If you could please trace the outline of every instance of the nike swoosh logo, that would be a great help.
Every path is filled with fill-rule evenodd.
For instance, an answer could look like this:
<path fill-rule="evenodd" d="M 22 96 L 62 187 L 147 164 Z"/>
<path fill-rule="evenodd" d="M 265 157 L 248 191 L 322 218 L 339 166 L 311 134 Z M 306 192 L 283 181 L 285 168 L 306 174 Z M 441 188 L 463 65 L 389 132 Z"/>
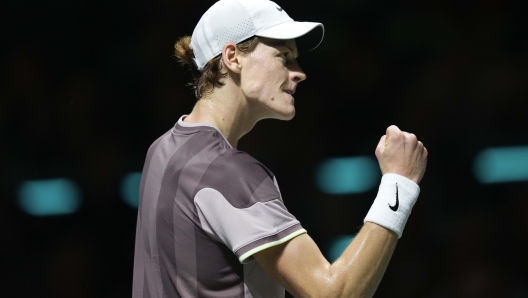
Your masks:
<path fill-rule="evenodd" d="M 283 11 L 283 9 L 279 7 L 277 7 L 275 8 L 279 11 Z"/>
<path fill-rule="evenodd" d="M 393 206 L 392 206 L 389 204 L 388 204 L 391 210 L 395 212 L 398 210 L 399 206 L 398 191 L 398 186 L 396 182 L 396 204 Z"/>

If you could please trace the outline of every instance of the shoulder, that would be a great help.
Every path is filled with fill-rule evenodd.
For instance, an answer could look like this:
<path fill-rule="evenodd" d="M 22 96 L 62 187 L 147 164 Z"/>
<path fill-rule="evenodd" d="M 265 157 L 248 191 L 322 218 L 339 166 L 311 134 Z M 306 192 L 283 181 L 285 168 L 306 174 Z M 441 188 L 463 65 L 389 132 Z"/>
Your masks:
<path fill-rule="evenodd" d="M 211 188 L 220 192 L 234 207 L 241 208 L 245 208 L 249 207 L 257 202 L 263 202 L 270 201 L 274 199 L 280 199 L 280 194 L 276 185 L 273 173 L 261 163 L 247 153 L 234 149 L 230 149 L 219 155 L 215 159 L 204 174 L 200 183 L 200 188 Z"/>
<path fill-rule="evenodd" d="M 273 179 L 274 175 L 269 169 L 260 162 L 250 155 L 248 153 L 234 149 L 230 149 L 225 151 L 225 153 L 218 156 L 214 163 L 218 166 L 222 168 L 224 173 L 228 173 L 235 176 L 242 176 L 248 179 L 255 179 L 259 180 L 268 177 Z"/>

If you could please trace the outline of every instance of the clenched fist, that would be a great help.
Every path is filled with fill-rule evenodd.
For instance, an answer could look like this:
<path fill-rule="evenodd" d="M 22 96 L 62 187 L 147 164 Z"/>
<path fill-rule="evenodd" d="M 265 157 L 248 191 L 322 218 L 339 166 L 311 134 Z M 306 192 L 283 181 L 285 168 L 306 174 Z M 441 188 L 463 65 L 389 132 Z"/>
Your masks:
<path fill-rule="evenodd" d="M 403 132 L 396 126 L 392 125 L 387 128 L 386 135 L 382 136 L 375 152 L 377 158 L 381 169 L 382 174 L 392 173 L 401 175 L 408 178 L 418 184 L 421 180 L 426 170 L 427 158 L 428 153 L 422 142 L 418 141 L 414 134 Z"/>

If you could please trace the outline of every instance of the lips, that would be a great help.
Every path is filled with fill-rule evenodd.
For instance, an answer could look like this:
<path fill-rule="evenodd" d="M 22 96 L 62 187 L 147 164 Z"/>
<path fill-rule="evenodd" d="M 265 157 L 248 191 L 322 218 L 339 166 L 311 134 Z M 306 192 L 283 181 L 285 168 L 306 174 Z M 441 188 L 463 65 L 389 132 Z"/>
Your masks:
<path fill-rule="evenodd" d="M 293 95 L 295 92 L 295 90 L 282 90 L 285 92 L 289 94 L 289 95 Z"/>

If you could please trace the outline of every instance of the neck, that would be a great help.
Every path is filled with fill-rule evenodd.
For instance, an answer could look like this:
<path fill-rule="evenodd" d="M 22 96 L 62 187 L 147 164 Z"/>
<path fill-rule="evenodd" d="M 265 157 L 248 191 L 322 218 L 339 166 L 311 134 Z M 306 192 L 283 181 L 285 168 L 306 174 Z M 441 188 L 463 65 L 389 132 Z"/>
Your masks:
<path fill-rule="evenodd" d="M 184 122 L 195 123 L 207 123 L 216 126 L 226 138 L 233 148 L 237 148 L 238 142 L 240 138 L 251 130 L 259 119 L 252 117 L 250 106 L 245 97 L 240 90 L 230 90 L 228 83 L 220 88 L 215 88 L 212 94 L 200 99 L 196 104 L 189 116 L 185 118 Z"/>

